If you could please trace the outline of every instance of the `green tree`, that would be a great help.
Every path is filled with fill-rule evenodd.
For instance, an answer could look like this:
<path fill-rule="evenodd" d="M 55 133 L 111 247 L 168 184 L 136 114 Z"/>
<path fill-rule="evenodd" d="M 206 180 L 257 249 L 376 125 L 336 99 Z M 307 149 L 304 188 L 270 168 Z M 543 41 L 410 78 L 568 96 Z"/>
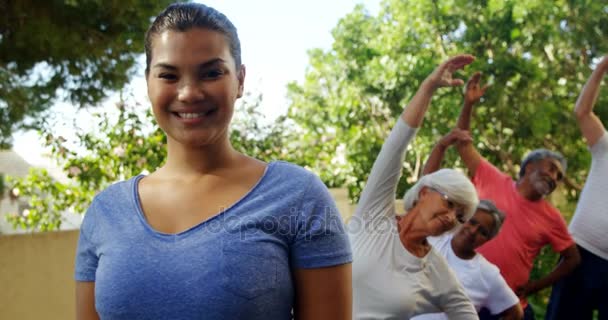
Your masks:
<path fill-rule="evenodd" d="M 15 228 L 31 231 L 52 231 L 60 228 L 62 221 L 62 212 L 69 211 L 84 214 L 95 195 L 112 183 L 146 172 L 152 172 L 162 165 L 166 156 L 166 135 L 156 124 L 150 109 L 133 102 L 119 102 L 114 110 L 105 110 L 94 115 L 94 122 L 98 124 L 93 131 L 78 131 L 73 139 L 45 134 L 46 145 L 69 179 L 67 182 L 57 181 L 44 169 L 32 169 L 28 175 L 22 179 L 8 178 L 9 189 L 28 201 L 28 209 L 23 212 L 16 212 L 8 215 L 8 219 Z M 287 142 L 294 138 L 289 136 L 284 118 L 279 118 L 273 122 L 268 122 L 258 110 L 262 98 L 247 95 L 237 107 L 231 129 L 231 142 L 236 149 L 265 161 L 280 159 L 295 159 L 296 155 L 288 151 Z"/>
<path fill-rule="evenodd" d="M 113 0 L 109 1 L 91 0 L 60 0 L 44 1 L 22 0 L 6 0 L 0 2 L 0 148 L 10 147 L 11 136 L 16 130 L 43 127 L 43 112 L 58 100 L 66 100 L 77 106 L 94 106 L 110 93 L 124 87 L 132 74 L 136 59 L 143 51 L 143 37 L 152 17 L 173 1 Z"/>
<path fill-rule="evenodd" d="M 333 31 L 334 43 L 330 51 L 310 50 L 309 70 L 302 83 L 291 83 L 288 90 L 291 103 L 289 117 L 306 132 L 301 142 L 310 154 L 327 153 L 327 157 L 309 157 L 314 161 L 309 165 L 322 173 L 329 160 L 340 155 L 342 149 L 347 161 L 327 183 L 331 185 L 346 182 L 353 200 L 357 199 L 385 136 L 420 83 L 435 65 L 450 55 L 463 52 L 474 54 L 478 60 L 461 76 L 465 78 L 475 70 L 484 72 L 484 79 L 492 84 L 482 104 L 477 108 L 473 133 L 482 154 L 508 172 L 516 174 L 520 158 L 528 151 L 538 147 L 555 149 L 565 154 L 571 162 L 564 192 L 569 201 L 577 197 L 590 160 L 570 111 L 590 70 L 592 60 L 608 50 L 608 44 L 602 40 L 608 33 L 608 18 L 604 13 L 608 7 L 605 2 L 579 1 L 396 1 L 385 1 L 379 14 L 372 17 L 361 5 L 341 20 Z M 415 181 L 425 157 L 435 140 L 455 125 L 461 102 L 461 93 L 457 90 L 444 90 L 437 95 L 415 144 L 407 155 L 405 171 L 398 194 Z"/>
<path fill-rule="evenodd" d="M 361 5 L 341 20 L 333 31 L 334 43 L 330 50 L 310 50 L 309 55 L 309 68 L 302 82 L 289 84 L 288 94 L 291 101 L 289 116 L 303 132 L 300 147 L 311 161 L 307 164 L 321 175 L 328 185 L 345 184 L 353 201 L 357 200 L 384 139 L 400 113 L 421 82 L 438 63 L 457 53 L 471 53 L 478 58 L 461 76 L 464 80 L 475 71 L 483 71 L 483 80 L 492 84 L 481 104 L 476 109 L 472 134 L 481 153 L 502 170 L 516 176 L 521 158 L 532 149 L 544 147 L 562 152 L 570 161 L 565 185 L 554 193 L 553 200 L 569 219 L 590 165 L 590 158 L 577 127 L 572 111 L 576 99 L 591 69 L 594 59 L 608 52 L 608 43 L 604 40 L 608 35 L 608 5 L 607 1 L 563 0 L 505 1 L 501 0 L 435 0 L 415 1 L 385 0 L 378 15 L 373 16 Z M 433 143 L 455 125 L 462 101 L 462 93 L 457 89 L 443 89 L 435 97 L 415 143 L 409 148 L 404 164 L 404 173 L 397 191 L 398 198 L 417 178 Z M 537 268 L 533 274 L 545 274 L 555 265 L 555 257 L 543 255 L 537 262 Z M 346 158 L 333 169 L 336 175 L 324 175 L 331 159 Z M 462 167 L 454 152 L 448 154 L 445 166 Z M 532 300 L 541 305 L 547 299 L 546 292 Z M 608 109 L 596 110 L 604 121 L 608 121 Z M 600 105 L 608 99 L 605 91 L 600 98 Z"/>

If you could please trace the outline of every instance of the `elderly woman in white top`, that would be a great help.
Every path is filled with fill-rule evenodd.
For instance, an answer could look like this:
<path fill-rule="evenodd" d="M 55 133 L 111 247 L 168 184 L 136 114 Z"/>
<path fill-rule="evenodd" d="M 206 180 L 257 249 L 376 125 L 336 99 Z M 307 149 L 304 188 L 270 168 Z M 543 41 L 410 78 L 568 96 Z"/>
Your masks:
<path fill-rule="evenodd" d="M 467 295 L 478 312 L 484 309 L 491 314 L 504 320 L 519 320 L 523 318 L 523 311 L 519 303 L 519 299 L 506 283 L 498 268 L 474 250 L 489 241 L 497 235 L 505 219 L 505 214 L 497 208 L 492 201 L 484 199 L 480 202 L 474 215 L 455 233 L 447 234 L 437 237 L 430 237 L 428 240 L 435 249 L 445 258 L 463 286 Z M 440 139 L 429 156 L 422 175 L 431 174 L 440 168 L 446 150 L 451 146 L 458 143 L 472 141 L 470 134 L 466 131 L 456 128 Z M 479 82 L 481 74 L 477 71 L 468 81 L 465 92 L 472 100 L 477 101 L 482 97 L 487 87 L 480 87 Z M 419 315 L 411 320 L 441 320 L 448 319 L 444 313 Z"/>
<path fill-rule="evenodd" d="M 400 178 L 405 149 L 421 124 L 433 94 L 439 87 L 463 85 L 463 80 L 452 78 L 452 73 L 471 63 L 475 57 L 468 55 L 460 55 L 447 60 L 428 76 L 401 115 L 378 155 L 360 199 L 356 212 L 349 222 L 349 233 L 354 256 L 353 269 L 353 314 L 355 319 L 409 319 L 417 314 L 444 312 L 452 319 L 477 319 L 477 313 L 444 258 L 435 251 L 426 239 L 430 236 L 437 236 L 451 231 L 472 216 L 478 203 L 477 194 L 472 184 L 464 174 L 450 169 L 444 169 L 421 178 L 404 196 L 405 213 L 396 214 L 394 203 L 397 184 Z"/>

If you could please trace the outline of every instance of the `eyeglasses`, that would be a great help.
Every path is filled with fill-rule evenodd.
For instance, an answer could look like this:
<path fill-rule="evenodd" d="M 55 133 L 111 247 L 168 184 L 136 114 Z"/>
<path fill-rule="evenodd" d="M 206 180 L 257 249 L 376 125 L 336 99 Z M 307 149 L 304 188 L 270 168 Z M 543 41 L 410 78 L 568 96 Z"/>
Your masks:
<path fill-rule="evenodd" d="M 464 206 L 459 204 L 452 200 L 450 198 L 447 194 L 437 189 L 430 187 L 429 188 L 429 189 L 439 194 L 446 203 L 449 210 L 455 210 L 456 218 L 458 222 L 462 224 L 466 222 L 465 217 L 465 210 Z"/>

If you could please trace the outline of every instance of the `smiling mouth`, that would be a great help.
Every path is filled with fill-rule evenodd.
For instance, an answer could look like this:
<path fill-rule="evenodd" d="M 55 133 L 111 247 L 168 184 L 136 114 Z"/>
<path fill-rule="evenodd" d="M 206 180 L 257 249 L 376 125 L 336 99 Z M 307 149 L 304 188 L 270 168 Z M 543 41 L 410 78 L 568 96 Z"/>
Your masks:
<path fill-rule="evenodd" d="M 183 119 L 195 119 L 204 117 L 208 116 L 212 114 L 217 110 L 215 109 L 210 109 L 210 110 L 203 112 L 192 113 L 178 112 L 173 112 L 173 114 Z"/>
<path fill-rule="evenodd" d="M 444 217 L 438 217 L 439 220 L 445 229 L 447 229 L 451 228 L 451 225 L 448 220 Z"/>

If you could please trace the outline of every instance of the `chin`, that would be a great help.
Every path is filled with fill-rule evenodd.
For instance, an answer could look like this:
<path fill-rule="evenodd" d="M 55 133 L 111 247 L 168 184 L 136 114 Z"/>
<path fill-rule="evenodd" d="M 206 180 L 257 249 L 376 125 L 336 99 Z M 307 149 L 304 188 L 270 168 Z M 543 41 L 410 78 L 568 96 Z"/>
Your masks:
<path fill-rule="evenodd" d="M 447 230 L 442 228 L 440 229 L 432 230 L 429 236 L 431 236 L 435 237 L 440 236 L 451 230 Z"/>

